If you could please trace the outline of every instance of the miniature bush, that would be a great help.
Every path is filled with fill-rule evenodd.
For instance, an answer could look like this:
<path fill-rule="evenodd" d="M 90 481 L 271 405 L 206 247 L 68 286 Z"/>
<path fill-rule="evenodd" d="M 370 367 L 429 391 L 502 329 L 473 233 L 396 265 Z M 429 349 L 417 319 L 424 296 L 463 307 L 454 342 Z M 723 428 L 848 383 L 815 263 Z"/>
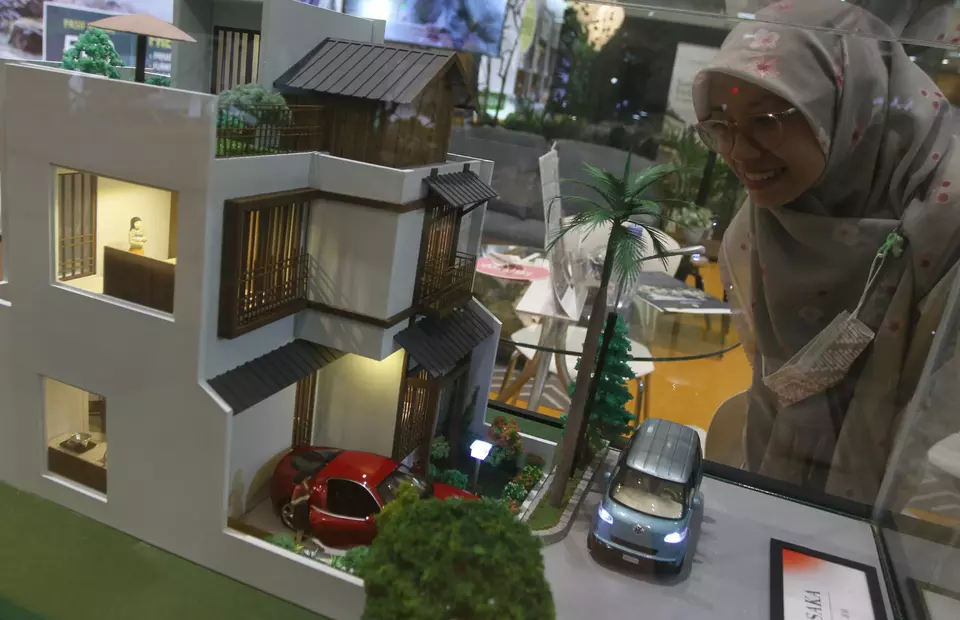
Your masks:
<path fill-rule="evenodd" d="M 468 483 L 468 475 L 456 469 L 449 469 L 441 472 L 438 478 L 439 481 L 462 490 L 466 490 Z"/>
<path fill-rule="evenodd" d="M 357 575 L 362 577 L 363 567 L 365 560 L 368 556 L 370 548 L 365 546 L 355 547 L 349 550 L 342 556 L 337 556 L 332 559 L 331 566 L 334 568 Z"/>
<path fill-rule="evenodd" d="M 218 118 L 218 126 L 229 127 L 240 125 L 269 124 L 286 124 L 289 120 L 289 109 L 283 96 L 278 93 L 268 91 L 258 84 L 245 84 L 222 92 L 218 96 L 220 111 Z"/>
<path fill-rule="evenodd" d="M 543 471 L 542 466 L 532 465 L 527 465 L 520 473 L 505 486 L 502 496 L 502 499 L 517 508 L 512 512 L 517 512 L 529 493 L 541 478 Z"/>
<path fill-rule="evenodd" d="M 555 610 L 549 587 L 545 579 L 539 540 L 500 503 L 492 500 L 467 501 L 457 500 L 440 501 L 436 498 L 407 503 L 385 523 L 378 522 L 379 531 L 362 568 L 367 597 L 364 620 L 435 620 L 441 618 L 464 620 L 550 620 L 555 618 Z"/>
<path fill-rule="evenodd" d="M 104 76 L 118 80 L 121 76 L 119 69 L 125 66 L 115 49 L 110 39 L 105 32 L 96 28 L 92 28 L 82 33 L 75 43 L 63 54 L 62 67 L 66 69 Z"/>
<path fill-rule="evenodd" d="M 528 453 L 525 457 L 525 464 L 528 466 L 534 466 L 538 467 L 543 468 L 545 464 L 545 460 L 541 456 L 532 453 Z"/>
<path fill-rule="evenodd" d="M 494 420 L 488 433 L 488 437 L 494 446 L 487 460 L 495 466 L 516 466 L 516 460 L 522 452 L 522 440 L 516 420 L 505 416 L 497 416 Z"/>
<path fill-rule="evenodd" d="M 384 506 L 377 518 L 377 526 L 379 530 L 392 520 L 394 517 L 406 507 L 421 501 L 418 489 L 413 484 L 405 483 L 398 490 L 395 499 Z"/>
<path fill-rule="evenodd" d="M 274 534 L 263 539 L 267 542 L 294 553 L 299 553 L 303 547 L 297 541 L 293 536 L 286 534 Z"/>
<path fill-rule="evenodd" d="M 450 445 L 446 438 L 442 437 L 437 437 L 432 441 L 430 457 L 431 461 L 439 461 L 447 458 L 450 453 Z"/>
<path fill-rule="evenodd" d="M 171 86 L 171 81 L 170 77 L 166 76 L 159 75 L 155 75 L 150 77 L 146 79 L 146 84 L 158 86 L 162 86 L 167 87 Z"/>

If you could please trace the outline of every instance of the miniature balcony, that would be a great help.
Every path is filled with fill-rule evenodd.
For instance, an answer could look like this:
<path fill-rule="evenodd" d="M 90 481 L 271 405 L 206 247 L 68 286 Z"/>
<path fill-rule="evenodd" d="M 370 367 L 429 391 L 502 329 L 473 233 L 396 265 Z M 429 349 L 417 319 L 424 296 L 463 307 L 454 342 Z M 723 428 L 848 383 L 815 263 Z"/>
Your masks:
<path fill-rule="evenodd" d="M 416 305 L 422 314 L 441 315 L 458 307 L 471 296 L 475 270 L 477 261 L 475 256 L 458 252 L 444 265 L 424 264 L 420 279 L 420 290 Z"/>
<path fill-rule="evenodd" d="M 325 110 L 323 106 L 315 105 L 276 106 L 270 105 L 249 105 L 239 106 L 220 104 L 218 112 L 216 135 L 216 157 L 221 158 L 319 151 L 325 150 L 326 130 Z"/>

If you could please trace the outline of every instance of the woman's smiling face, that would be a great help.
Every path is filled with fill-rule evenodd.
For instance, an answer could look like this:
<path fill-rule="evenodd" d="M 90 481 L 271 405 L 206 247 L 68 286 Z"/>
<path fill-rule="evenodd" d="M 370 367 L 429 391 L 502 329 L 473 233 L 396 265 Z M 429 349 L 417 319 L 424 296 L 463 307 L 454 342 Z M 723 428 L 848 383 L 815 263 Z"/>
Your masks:
<path fill-rule="evenodd" d="M 709 92 L 710 114 L 709 120 L 729 121 L 741 128 L 757 115 L 778 114 L 782 130 L 779 140 L 771 145 L 761 145 L 736 131 L 728 149 L 721 149 L 721 156 L 744 184 L 754 204 L 764 208 L 778 207 L 790 203 L 816 184 L 822 175 L 826 165 L 826 160 L 821 146 L 805 117 L 800 112 L 781 114 L 792 109 L 791 104 L 774 94 L 746 81 L 723 74 L 714 73 L 710 77 Z"/>

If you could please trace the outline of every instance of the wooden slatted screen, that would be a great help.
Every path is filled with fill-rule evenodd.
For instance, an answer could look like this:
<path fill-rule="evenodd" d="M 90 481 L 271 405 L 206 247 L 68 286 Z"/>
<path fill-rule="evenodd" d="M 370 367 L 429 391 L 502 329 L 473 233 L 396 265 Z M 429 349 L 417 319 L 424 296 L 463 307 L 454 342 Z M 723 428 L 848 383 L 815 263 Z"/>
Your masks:
<path fill-rule="evenodd" d="M 439 205 L 430 208 L 426 214 L 422 236 L 421 265 L 417 299 L 418 303 L 431 306 L 437 295 L 451 285 L 450 278 L 454 276 L 454 267 L 457 256 L 457 244 L 459 235 L 461 212 L 459 208 L 448 205 Z M 431 308 L 437 310 L 441 308 Z"/>
<path fill-rule="evenodd" d="M 214 95 L 240 85 L 254 83 L 258 78 L 258 70 L 260 39 L 260 31 L 229 28 L 218 26 L 214 26 L 214 62 L 211 91 Z"/>
<path fill-rule="evenodd" d="M 58 253 L 58 279 L 64 281 L 94 275 L 97 267 L 96 235 L 97 219 L 97 175 L 73 172 L 58 175 L 57 217 Z"/>
<path fill-rule="evenodd" d="M 436 381 L 431 379 L 425 369 L 420 368 L 413 374 L 405 377 L 395 430 L 393 456 L 395 460 L 402 461 L 419 448 L 424 442 L 424 437 L 433 431 L 427 426 L 432 420 L 432 415 L 437 405 L 438 385 Z"/>
<path fill-rule="evenodd" d="M 296 391 L 295 412 L 291 447 L 295 448 L 311 444 L 313 435 L 314 409 L 318 373 L 314 373 L 297 382 Z"/>
<path fill-rule="evenodd" d="M 302 202 L 263 209 L 251 210 L 245 213 L 242 236 L 239 320 L 242 325 L 293 300 L 302 298 L 305 294 L 306 282 L 305 272 L 306 220 L 310 203 Z"/>

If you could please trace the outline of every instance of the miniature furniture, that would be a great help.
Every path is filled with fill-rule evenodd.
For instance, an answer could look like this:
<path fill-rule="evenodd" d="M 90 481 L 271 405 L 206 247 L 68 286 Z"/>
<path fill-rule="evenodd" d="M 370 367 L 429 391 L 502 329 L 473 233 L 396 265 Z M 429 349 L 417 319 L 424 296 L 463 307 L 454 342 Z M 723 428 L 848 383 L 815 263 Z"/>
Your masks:
<path fill-rule="evenodd" d="M 175 264 L 143 256 L 107 246 L 104 248 L 103 271 L 103 294 L 173 314 Z"/>

